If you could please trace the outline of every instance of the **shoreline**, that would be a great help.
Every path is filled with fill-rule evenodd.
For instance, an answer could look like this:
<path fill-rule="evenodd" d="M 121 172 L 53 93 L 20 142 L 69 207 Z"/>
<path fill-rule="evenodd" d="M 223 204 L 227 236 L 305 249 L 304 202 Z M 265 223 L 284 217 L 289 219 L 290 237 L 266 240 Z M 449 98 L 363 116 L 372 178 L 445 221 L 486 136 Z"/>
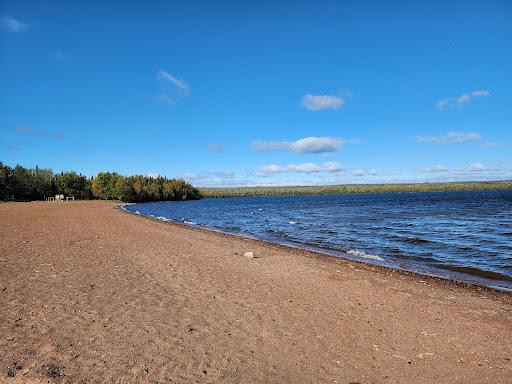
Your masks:
<path fill-rule="evenodd" d="M 350 263 L 354 263 L 361 267 L 370 267 L 369 271 L 377 268 L 384 272 L 390 273 L 394 272 L 434 281 L 443 282 L 472 289 L 482 290 L 482 289 L 497 293 L 508 295 L 512 295 L 512 289 L 508 289 L 504 287 L 486 285 L 475 281 L 471 281 L 448 276 L 430 274 L 426 272 L 409 270 L 397 267 L 388 266 L 371 260 L 365 261 L 352 258 L 349 255 L 345 256 L 339 251 L 339 255 L 321 251 L 312 247 L 310 248 L 279 243 L 255 237 L 248 237 L 206 227 L 198 225 L 192 225 L 171 220 L 162 220 L 157 217 L 132 212 L 123 208 L 124 206 L 141 204 L 145 203 L 123 203 L 113 207 L 118 211 L 150 220 L 193 230 L 203 231 L 207 233 L 220 235 L 229 238 L 251 241 L 286 251 L 292 252 L 302 256 L 315 257 L 330 262 L 337 260 L 341 260 Z"/>
<path fill-rule="evenodd" d="M 512 373 L 512 295 L 484 288 L 353 261 L 265 242 L 122 213 L 112 202 L 96 201 L 77 202 L 66 204 L 37 202 L 0 205 L 0 334 L 0 381 L 7 383 L 42 382 L 155 382 L 292 383 L 316 382 L 345 383 L 508 383 Z M 247 251 L 254 252 L 254 258 L 245 257 Z"/>

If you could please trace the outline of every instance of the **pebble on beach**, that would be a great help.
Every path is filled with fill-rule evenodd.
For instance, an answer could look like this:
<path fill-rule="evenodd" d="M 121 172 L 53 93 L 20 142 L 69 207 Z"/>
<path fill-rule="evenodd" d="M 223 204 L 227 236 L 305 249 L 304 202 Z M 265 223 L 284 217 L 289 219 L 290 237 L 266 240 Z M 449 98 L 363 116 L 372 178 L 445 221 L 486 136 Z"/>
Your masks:
<path fill-rule="evenodd" d="M 246 253 L 245 251 L 244 256 L 247 258 L 251 259 L 255 257 L 253 252 L 249 251 L 247 252 Z"/>

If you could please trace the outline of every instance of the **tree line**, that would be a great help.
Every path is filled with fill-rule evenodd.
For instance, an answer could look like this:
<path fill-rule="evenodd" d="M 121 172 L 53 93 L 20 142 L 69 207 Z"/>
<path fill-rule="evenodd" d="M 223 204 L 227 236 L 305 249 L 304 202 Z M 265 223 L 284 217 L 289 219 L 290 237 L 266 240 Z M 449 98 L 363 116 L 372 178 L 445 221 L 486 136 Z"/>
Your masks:
<path fill-rule="evenodd" d="M 259 187 L 221 188 L 201 188 L 200 191 L 203 197 L 235 197 L 258 196 L 279 196 L 302 195 L 350 194 L 362 194 L 379 193 L 402 192 L 435 192 L 458 191 L 485 190 L 508 190 L 512 189 L 512 181 L 483 181 L 481 182 L 449 182 L 427 183 L 372 184 L 356 184 L 312 186 Z"/>
<path fill-rule="evenodd" d="M 182 179 L 169 179 L 165 177 L 149 177 L 140 175 L 130 176 L 123 176 L 113 172 L 101 172 L 94 177 L 88 177 L 72 171 L 68 172 L 55 173 L 49 168 L 26 168 L 19 165 L 11 167 L 0 162 L 0 200 L 16 200 L 20 201 L 35 200 L 42 200 L 46 197 L 62 194 L 66 196 L 73 196 L 77 199 L 108 199 L 121 200 L 127 202 L 138 202 L 172 200 L 181 200 L 198 199 L 202 196 L 198 190 Z"/>

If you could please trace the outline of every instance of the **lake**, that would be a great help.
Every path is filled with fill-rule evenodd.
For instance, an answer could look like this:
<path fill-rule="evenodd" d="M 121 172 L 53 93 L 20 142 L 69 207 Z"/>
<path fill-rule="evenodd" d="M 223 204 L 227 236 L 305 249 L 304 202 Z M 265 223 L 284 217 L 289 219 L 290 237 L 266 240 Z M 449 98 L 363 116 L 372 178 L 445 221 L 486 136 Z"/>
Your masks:
<path fill-rule="evenodd" d="M 337 256 L 464 281 L 474 282 L 503 290 L 512 290 L 512 190 L 502 191 L 480 191 L 425 193 L 403 193 L 261 197 L 223 198 L 192 201 L 147 203 L 124 206 L 127 211 L 144 215 L 247 237 L 256 238 L 296 247 L 309 249 Z"/>

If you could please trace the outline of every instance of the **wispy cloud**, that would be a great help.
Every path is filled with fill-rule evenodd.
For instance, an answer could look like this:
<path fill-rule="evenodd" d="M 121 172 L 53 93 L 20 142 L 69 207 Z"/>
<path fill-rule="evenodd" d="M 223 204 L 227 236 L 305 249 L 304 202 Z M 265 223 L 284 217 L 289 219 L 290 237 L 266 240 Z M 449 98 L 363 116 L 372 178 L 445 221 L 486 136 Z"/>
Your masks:
<path fill-rule="evenodd" d="M 474 162 L 476 163 L 472 163 L 465 167 L 462 167 L 449 169 L 441 165 L 434 165 L 423 169 L 423 172 L 432 173 L 443 173 L 460 174 L 472 172 L 494 171 L 498 168 L 487 166 L 478 162 Z"/>
<path fill-rule="evenodd" d="M 183 80 L 177 78 L 173 76 L 167 72 L 163 70 L 160 70 L 157 74 L 157 79 L 160 80 L 164 80 L 172 84 L 186 93 L 190 92 L 190 85 Z"/>
<path fill-rule="evenodd" d="M 16 144 L 9 144 L 5 146 L 6 150 L 10 152 L 16 152 L 22 149 L 21 148 L 21 147 Z"/>
<path fill-rule="evenodd" d="M 191 172 L 182 173 L 181 177 L 186 180 L 190 182 L 198 183 L 204 186 L 213 185 L 219 186 L 226 185 L 240 184 L 244 182 L 243 180 L 235 180 L 236 174 L 232 171 L 213 171 L 199 174 Z"/>
<path fill-rule="evenodd" d="M 451 132 L 442 136 L 416 136 L 416 142 L 422 142 L 436 144 L 441 144 L 462 143 L 481 140 L 482 138 L 481 136 L 475 133 L 471 132 L 467 133 L 463 132 Z"/>
<path fill-rule="evenodd" d="M 423 172 L 433 173 L 444 172 L 446 171 L 446 168 L 444 166 L 440 165 L 434 165 L 429 167 L 428 167 L 424 169 L 423 168 Z"/>
<path fill-rule="evenodd" d="M 194 181 L 200 179 L 200 178 L 197 174 L 189 172 L 185 172 L 187 173 L 183 173 L 180 177 L 188 181 Z"/>
<path fill-rule="evenodd" d="M 277 150 L 290 150 L 297 153 L 317 153 L 334 152 L 340 149 L 345 144 L 354 143 L 357 141 L 333 137 L 309 137 L 293 141 L 263 141 L 257 140 L 252 142 L 251 145 L 253 149 L 259 152 L 263 152 Z"/>
<path fill-rule="evenodd" d="M 352 175 L 357 177 L 361 177 L 365 175 L 364 171 L 361 169 L 356 169 L 352 171 Z"/>
<path fill-rule="evenodd" d="M 463 167 L 455 168 L 447 170 L 450 176 L 455 177 L 462 177 L 466 176 L 470 177 L 475 174 L 488 176 L 495 175 L 499 175 L 502 171 L 497 164 L 493 165 L 485 165 L 479 162 L 475 162 L 468 165 L 469 166 Z"/>
<path fill-rule="evenodd" d="M 148 172 L 146 176 L 150 178 L 156 179 L 160 177 L 161 175 L 157 172 Z"/>
<path fill-rule="evenodd" d="M 174 99 L 169 96 L 168 94 L 164 93 L 158 93 L 154 98 L 154 100 L 160 102 L 170 105 L 175 105 L 175 103 Z"/>
<path fill-rule="evenodd" d="M 55 52 L 54 54 L 54 58 L 58 61 L 64 63 L 69 63 L 71 62 L 70 58 L 63 54 L 64 53 L 59 52 Z"/>
<path fill-rule="evenodd" d="M 478 172 L 488 170 L 489 168 L 485 166 L 481 163 L 472 163 L 474 164 L 470 164 L 465 170 L 470 171 L 476 171 Z"/>
<path fill-rule="evenodd" d="M 466 93 L 457 97 L 452 97 L 444 99 L 436 103 L 436 107 L 439 109 L 447 109 L 462 108 L 474 98 L 482 97 L 486 97 L 491 95 L 489 91 L 485 90 L 479 90 L 467 93 Z"/>
<path fill-rule="evenodd" d="M 1 16 L 0 19 L 0 27 L 4 30 L 10 32 L 21 32 L 25 31 L 29 29 L 30 25 L 26 23 L 24 23 L 9 16 Z"/>
<path fill-rule="evenodd" d="M 301 105 L 306 109 L 312 111 L 319 111 L 328 109 L 332 109 L 336 110 L 342 108 L 346 102 L 346 99 L 340 96 L 330 95 L 318 95 L 306 94 L 301 100 Z M 347 94 L 350 95 L 350 93 Z"/>
<path fill-rule="evenodd" d="M 210 175 L 218 178 L 231 179 L 235 177 L 235 172 L 229 171 L 216 171 L 212 172 L 209 172 Z"/>
<path fill-rule="evenodd" d="M 210 143 L 208 146 L 208 147 L 210 151 L 219 153 L 223 151 L 223 146 L 221 144 L 215 143 Z"/>
<path fill-rule="evenodd" d="M 482 147 L 493 148 L 501 146 L 498 143 L 494 142 L 486 142 L 482 144 Z"/>
<path fill-rule="evenodd" d="M 38 131 L 26 126 L 22 125 L 18 125 L 12 130 L 16 133 L 21 135 L 25 135 L 37 137 L 44 137 L 49 135 L 46 131 Z"/>
<path fill-rule="evenodd" d="M 39 130 L 35 130 L 29 127 L 22 125 L 17 125 L 11 130 L 17 134 L 35 137 L 44 137 L 53 138 L 58 140 L 62 140 L 65 139 L 65 134 L 61 132 L 53 133 L 47 132 L 49 131 Z"/>
<path fill-rule="evenodd" d="M 183 96 L 188 96 L 191 88 L 189 84 L 182 80 L 175 77 L 169 73 L 163 70 L 161 70 L 157 73 L 156 78 L 159 82 L 161 90 L 157 95 L 153 97 L 154 100 L 168 105 L 175 106 L 175 98 Z"/>
<path fill-rule="evenodd" d="M 321 164 L 312 163 L 294 164 L 290 164 L 283 166 L 273 164 L 260 167 L 257 169 L 255 175 L 260 176 L 266 176 L 270 174 L 285 173 L 310 173 L 329 172 L 327 173 L 341 172 L 345 170 L 341 164 L 337 162 L 329 162 Z"/>

